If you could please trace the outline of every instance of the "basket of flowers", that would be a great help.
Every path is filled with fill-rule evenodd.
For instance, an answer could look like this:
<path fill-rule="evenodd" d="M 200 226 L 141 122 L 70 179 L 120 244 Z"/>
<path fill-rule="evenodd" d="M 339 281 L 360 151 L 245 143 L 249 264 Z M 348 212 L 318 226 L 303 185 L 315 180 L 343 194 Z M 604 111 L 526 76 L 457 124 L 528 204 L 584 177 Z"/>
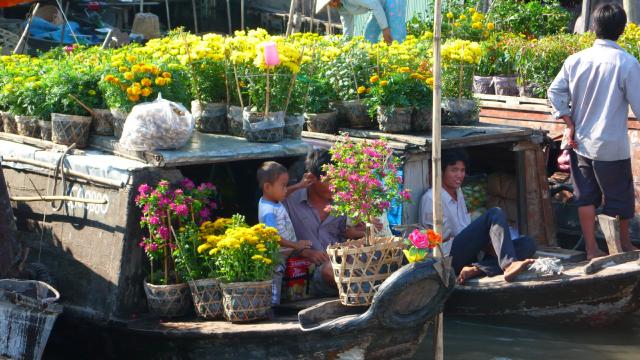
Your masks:
<path fill-rule="evenodd" d="M 230 219 L 220 219 L 212 224 L 212 234 L 202 238 L 203 242 L 198 248 L 198 253 L 203 254 L 216 264 L 218 276 L 221 282 L 222 300 L 225 318 L 232 322 L 248 322 L 270 317 L 272 301 L 273 270 L 279 257 L 278 234 L 276 229 L 260 224 L 250 227 L 245 223 L 244 216 L 235 215 Z"/>
<path fill-rule="evenodd" d="M 326 166 L 327 175 L 324 180 L 329 182 L 333 197 L 333 202 L 330 208 L 333 214 L 346 216 L 354 223 L 367 223 L 367 229 L 372 229 L 373 219 L 384 214 L 385 210 L 389 209 L 392 201 L 408 200 L 410 197 L 407 191 L 402 189 L 401 179 L 398 175 L 399 160 L 393 156 L 392 151 L 384 139 L 358 143 L 354 142 L 346 135 L 341 135 L 331 149 L 333 163 Z M 364 239 L 347 241 L 329 246 L 327 250 L 332 264 L 334 276 L 339 292 L 341 303 L 348 306 L 370 305 L 377 288 L 385 279 L 402 266 L 403 252 L 403 243 L 400 238 L 390 237 L 375 238 L 368 230 Z"/>

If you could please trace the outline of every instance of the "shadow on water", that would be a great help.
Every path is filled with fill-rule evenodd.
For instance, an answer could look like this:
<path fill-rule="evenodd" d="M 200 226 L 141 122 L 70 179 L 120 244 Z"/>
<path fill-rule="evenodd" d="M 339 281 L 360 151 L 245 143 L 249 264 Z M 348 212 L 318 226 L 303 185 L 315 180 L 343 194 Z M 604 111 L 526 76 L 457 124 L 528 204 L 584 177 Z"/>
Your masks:
<path fill-rule="evenodd" d="M 466 359 L 496 359 L 527 360 L 550 359 L 577 360 L 600 359 L 607 360 L 636 359 L 640 358 L 640 312 L 609 327 L 603 328 L 576 327 L 517 323 L 485 319 L 474 319 L 455 317 L 445 317 L 444 334 L 445 360 Z M 432 332 L 428 332 L 414 359 L 431 359 L 433 354 L 432 341 Z"/>

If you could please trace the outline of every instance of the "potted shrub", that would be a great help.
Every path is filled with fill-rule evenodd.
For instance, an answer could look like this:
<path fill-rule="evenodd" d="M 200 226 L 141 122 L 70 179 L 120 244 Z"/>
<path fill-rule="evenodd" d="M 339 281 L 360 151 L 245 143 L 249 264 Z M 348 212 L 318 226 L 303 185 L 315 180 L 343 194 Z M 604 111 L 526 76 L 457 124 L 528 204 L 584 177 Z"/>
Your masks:
<path fill-rule="evenodd" d="M 302 97 L 304 102 L 303 106 L 305 122 L 309 131 L 332 134 L 336 133 L 338 126 L 338 113 L 331 105 L 335 100 L 337 95 L 333 86 L 329 80 L 320 74 L 310 74 L 299 82 L 303 93 Z"/>
<path fill-rule="evenodd" d="M 401 179 L 398 174 L 400 163 L 386 141 L 382 140 L 355 142 L 343 133 L 331 148 L 332 164 L 325 166 L 326 175 L 322 178 L 329 183 L 333 198 L 330 208 L 331 213 L 337 216 L 347 216 L 354 224 L 367 223 L 365 240 L 356 240 L 330 246 L 328 250 L 334 270 L 341 301 L 345 305 L 370 305 L 377 286 L 388 276 L 402 265 L 402 242 L 395 238 L 374 238 L 370 236 L 373 219 L 380 216 L 390 207 L 392 202 L 409 200 L 409 193 L 402 189 Z"/>
<path fill-rule="evenodd" d="M 272 298 L 273 271 L 279 256 L 278 233 L 276 229 L 260 224 L 250 227 L 245 222 L 243 216 L 235 215 L 231 220 L 221 223 L 226 229 L 222 235 L 215 235 L 207 236 L 204 243 L 199 247 L 198 251 L 214 258 L 219 276 L 222 282 L 223 302 L 225 317 L 232 322 L 247 322 L 267 318 L 270 314 Z"/>
<path fill-rule="evenodd" d="M 478 62 L 482 51 L 478 43 L 465 40 L 449 40 L 442 46 L 442 90 L 443 98 L 442 105 L 443 115 L 442 120 L 443 124 L 455 125 L 470 124 L 478 121 L 478 106 L 473 97 L 472 84 L 473 68 Z"/>
<path fill-rule="evenodd" d="M 340 49 L 331 45 L 324 49 L 321 57 L 322 65 L 326 70 L 325 74 L 334 86 L 339 100 L 335 104 L 340 119 L 347 126 L 353 128 L 371 128 L 374 124 L 373 118 L 369 116 L 366 105 L 362 102 L 367 96 L 367 94 L 357 90 L 367 86 L 369 79 L 373 74 L 374 63 L 368 49 L 371 45 L 367 43 L 361 38 L 351 40 Z"/>
<path fill-rule="evenodd" d="M 184 104 L 190 100 L 190 96 L 186 74 L 183 67 L 178 66 L 158 65 L 145 63 L 146 58 L 136 53 L 127 55 L 121 52 L 111 56 L 111 66 L 102 78 L 99 85 L 106 103 L 109 107 L 113 116 L 114 135 L 118 138 L 122 135 L 122 128 L 128 114 L 134 105 L 143 102 L 155 100 L 160 92 L 164 99 Z"/>
<path fill-rule="evenodd" d="M 190 180 L 185 180 L 174 191 L 167 180 L 161 180 L 154 189 L 146 184 L 140 185 L 135 203 L 142 209 L 141 226 L 147 233 L 140 243 L 149 259 L 151 271 L 143 283 L 150 311 L 158 316 L 167 317 L 181 316 L 187 313 L 191 307 L 191 296 L 189 288 L 185 280 L 199 277 L 203 274 L 209 274 L 195 254 L 194 236 L 198 231 L 197 226 L 210 218 L 212 212 L 216 204 L 209 199 L 214 189 L 211 184 L 202 184 L 196 189 Z M 158 265 L 161 269 L 156 271 Z"/>
<path fill-rule="evenodd" d="M 410 88 L 409 98 L 413 108 L 413 112 L 411 120 L 411 127 L 412 131 L 423 132 L 431 130 L 432 126 L 432 114 L 433 110 L 432 103 L 432 92 L 433 80 L 431 68 L 431 64 L 425 60 L 418 66 L 417 71 L 411 74 L 412 81 Z"/>
<path fill-rule="evenodd" d="M 175 206 L 176 219 L 177 223 L 175 229 L 175 247 L 172 252 L 172 256 L 175 260 L 176 270 L 180 276 L 188 282 L 196 313 L 200 317 L 207 319 L 215 319 L 222 316 L 223 312 L 222 305 L 222 295 L 217 276 L 217 268 L 215 264 L 215 258 L 207 257 L 197 250 L 207 237 L 218 233 L 211 231 L 218 228 L 218 221 L 212 223 L 210 219 L 213 211 L 217 209 L 215 200 L 216 188 L 211 183 L 202 183 L 197 188 L 192 181 L 186 178 L 180 184 L 181 191 L 174 192 L 175 197 L 174 204 L 180 204 Z M 187 206 L 190 210 L 179 212 L 181 204 Z"/>
<path fill-rule="evenodd" d="M 358 93 L 365 93 L 369 92 L 369 98 L 364 102 L 368 107 L 369 113 L 372 118 L 376 115 L 380 131 L 392 133 L 406 132 L 411 130 L 411 119 L 413 110 L 411 102 L 408 95 L 411 90 L 411 84 L 413 80 L 410 75 L 411 71 L 408 67 L 402 67 L 386 74 L 382 78 L 377 75 L 373 75 L 370 79 L 371 87 L 367 88 L 363 86 L 358 89 Z"/>
<path fill-rule="evenodd" d="M 174 36 L 176 42 L 183 41 L 186 54 L 182 58 L 188 67 L 191 80 L 192 92 L 196 98 L 191 102 L 191 112 L 194 118 L 197 130 L 206 133 L 227 133 L 227 82 L 224 49 L 225 39 L 219 34 L 208 34 L 198 37 L 180 32 Z"/>

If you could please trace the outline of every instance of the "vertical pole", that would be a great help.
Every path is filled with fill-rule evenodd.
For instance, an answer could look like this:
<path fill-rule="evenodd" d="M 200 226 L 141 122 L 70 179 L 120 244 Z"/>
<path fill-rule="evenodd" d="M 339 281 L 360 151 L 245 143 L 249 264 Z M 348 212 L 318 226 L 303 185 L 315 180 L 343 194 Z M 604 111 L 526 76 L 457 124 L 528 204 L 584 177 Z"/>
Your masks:
<path fill-rule="evenodd" d="M 433 217 L 434 231 L 440 234 L 443 234 L 443 217 L 441 199 L 442 183 L 441 170 L 441 43 L 441 24 L 442 20 L 441 7 L 441 0 L 434 0 L 434 53 L 433 74 L 434 78 L 433 85 L 433 102 L 432 151 L 432 171 Z M 443 360 L 443 314 L 441 313 L 434 318 L 434 360 Z M 434 257 L 441 256 L 439 247 L 434 248 Z M 449 271 L 446 267 L 444 271 Z"/>
<path fill-rule="evenodd" d="M 314 22 L 316 3 L 317 0 L 313 0 L 311 6 L 310 25 L 310 27 L 309 32 L 313 32 L 314 24 Z"/>
<path fill-rule="evenodd" d="M 167 30 L 171 30 L 170 12 L 169 7 L 169 0 L 165 0 L 166 15 L 167 19 Z"/>
<path fill-rule="evenodd" d="M 329 35 L 333 35 L 333 30 L 332 21 L 331 10 L 329 6 L 326 7 L 327 13 L 328 22 L 327 25 L 327 32 Z"/>
<path fill-rule="evenodd" d="M 241 10 L 240 8 L 241 14 L 241 30 L 244 30 L 245 28 L 245 0 L 241 0 L 240 4 Z"/>
<path fill-rule="evenodd" d="M 629 23 L 633 23 L 638 24 L 640 21 L 637 6 L 638 8 L 638 0 L 623 0 L 623 6 L 627 14 L 627 18 Z"/>
<path fill-rule="evenodd" d="M 28 21 L 20 38 L 14 49 L 13 54 L 17 54 L 23 51 L 24 50 L 22 49 L 26 47 L 27 38 L 30 31 L 30 27 L 32 22 L 33 16 L 37 11 L 39 9 L 40 3 L 36 3 L 31 12 Z"/>
<path fill-rule="evenodd" d="M 195 0 L 192 0 L 192 8 L 194 24 L 194 30 L 196 35 L 198 35 L 199 32 L 198 27 L 198 22 L 196 8 L 196 4 Z"/>
<path fill-rule="evenodd" d="M 291 4 L 290 7 L 288 20 L 286 32 L 286 36 L 292 35 L 291 34 L 293 30 L 293 20 L 294 16 L 297 6 L 297 0 L 291 0 Z"/>
<path fill-rule="evenodd" d="M 229 31 L 229 35 L 232 35 L 232 30 L 231 15 L 230 4 L 230 0 L 226 0 L 227 10 L 228 27 Z"/>

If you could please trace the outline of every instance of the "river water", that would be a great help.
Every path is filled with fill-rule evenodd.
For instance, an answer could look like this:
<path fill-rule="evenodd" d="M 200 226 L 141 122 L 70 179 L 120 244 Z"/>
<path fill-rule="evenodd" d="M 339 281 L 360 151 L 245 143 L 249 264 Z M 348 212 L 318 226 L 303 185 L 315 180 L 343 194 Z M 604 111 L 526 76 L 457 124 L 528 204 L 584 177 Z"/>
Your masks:
<path fill-rule="evenodd" d="M 609 360 L 633 360 L 640 359 L 640 312 L 618 323 L 606 328 L 571 327 L 502 322 L 486 319 L 476 319 L 445 317 L 444 324 L 444 358 L 448 360 L 508 360 L 539 360 L 543 359 L 582 360 L 598 359 Z M 425 339 L 414 359 L 431 359 L 433 356 L 431 331 Z"/>

